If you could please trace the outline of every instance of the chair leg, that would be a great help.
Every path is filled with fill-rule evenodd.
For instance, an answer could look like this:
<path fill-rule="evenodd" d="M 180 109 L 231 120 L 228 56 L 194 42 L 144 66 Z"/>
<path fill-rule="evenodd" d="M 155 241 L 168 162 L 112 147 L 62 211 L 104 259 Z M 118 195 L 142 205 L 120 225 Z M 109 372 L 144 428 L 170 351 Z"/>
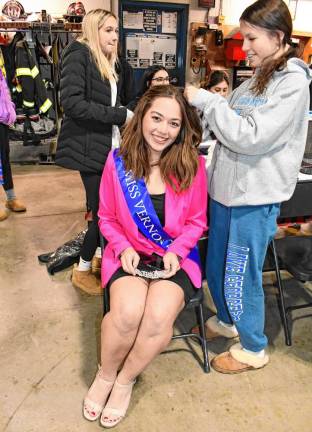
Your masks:
<path fill-rule="evenodd" d="M 199 304 L 196 308 L 196 312 L 198 320 L 199 327 L 201 339 L 201 345 L 203 354 L 204 366 L 204 370 L 205 374 L 210 372 L 210 368 L 208 355 L 207 342 L 206 337 L 205 324 L 203 316 L 203 309 L 202 304 Z"/>
<path fill-rule="evenodd" d="M 288 323 L 286 307 L 285 308 L 284 290 L 282 280 L 281 278 L 279 265 L 278 258 L 276 250 L 275 241 L 273 240 L 272 239 L 271 246 L 274 258 L 275 266 L 275 271 L 276 275 L 279 294 L 280 312 L 280 314 L 284 330 L 285 338 L 285 342 L 287 346 L 291 346 L 292 344 L 291 335 L 291 331 L 289 327 L 289 323 Z"/>

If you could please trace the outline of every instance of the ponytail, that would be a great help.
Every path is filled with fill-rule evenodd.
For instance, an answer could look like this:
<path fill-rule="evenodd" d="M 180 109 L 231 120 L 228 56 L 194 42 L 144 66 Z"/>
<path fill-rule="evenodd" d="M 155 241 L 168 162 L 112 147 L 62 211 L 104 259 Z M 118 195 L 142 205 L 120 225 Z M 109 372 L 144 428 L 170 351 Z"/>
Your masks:
<path fill-rule="evenodd" d="M 255 78 L 255 82 L 251 89 L 255 95 L 259 96 L 264 93 L 275 71 L 279 71 L 283 70 L 286 66 L 288 60 L 293 57 L 297 57 L 297 49 L 291 41 L 287 42 L 290 46 L 286 52 L 276 59 L 267 62 L 261 67 L 259 72 Z"/>

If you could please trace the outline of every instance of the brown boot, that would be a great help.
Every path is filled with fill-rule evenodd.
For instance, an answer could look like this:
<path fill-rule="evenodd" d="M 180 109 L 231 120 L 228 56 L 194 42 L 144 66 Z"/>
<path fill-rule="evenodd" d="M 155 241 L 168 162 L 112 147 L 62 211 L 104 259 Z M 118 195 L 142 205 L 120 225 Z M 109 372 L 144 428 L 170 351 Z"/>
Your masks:
<path fill-rule="evenodd" d="M 75 287 L 80 289 L 86 293 L 90 295 L 102 295 L 103 291 L 102 290 L 100 281 L 96 276 L 91 273 L 91 269 L 90 269 L 86 271 L 82 271 L 78 270 L 77 266 L 73 268 L 72 279 L 72 283 Z"/>
<path fill-rule="evenodd" d="M 92 259 L 91 263 L 92 273 L 97 276 L 100 277 L 101 275 L 101 258 L 99 257 L 94 256 Z"/>
<path fill-rule="evenodd" d="M 11 199 L 13 200 L 7 200 L 6 203 L 6 207 L 12 211 L 17 212 L 24 212 L 26 211 L 26 207 L 25 206 L 22 202 L 16 199 Z"/>
<path fill-rule="evenodd" d="M 3 221 L 8 218 L 9 214 L 6 210 L 2 209 L 0 209 L 0 221 Z"/>

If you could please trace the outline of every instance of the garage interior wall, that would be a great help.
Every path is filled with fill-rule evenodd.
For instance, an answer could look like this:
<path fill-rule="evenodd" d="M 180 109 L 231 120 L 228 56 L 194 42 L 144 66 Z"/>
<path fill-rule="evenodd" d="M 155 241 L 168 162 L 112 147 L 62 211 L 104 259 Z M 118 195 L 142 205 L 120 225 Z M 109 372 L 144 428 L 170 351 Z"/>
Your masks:
<path fill-rule="evenodd" d="M 238 26 L 239 22 L 239 18 L 243 10 L 249 5 L 255 1 L 253 0 L 215 0 L 215 7 L 210 9 L 209 16 L 218 16 L 221 12 L 224 17 L 224 25 L 231 26 Z M 312 15 L 312 0 L 284 0 L 294 14 L 294 18 L 293 26 L 296 31 L 312 33 L 311 17 Z M 39 11 L 45 8 L 49 14 L 56 15 L 60 15 L 65 14 L 68 6 L 73 0 L 68 0 L 64 2 L 64 0 L 21 0 L 26 12 Z M 205 22 L 207 18 L 207 9 L 198 7 L 198 0 L 164 0 L 160 2 L 189 4 L 189 28 L 191 22 Z M 86 10 L 99 7 L 106 9 L 111 10 L 118 15 L 118 0 L 82 0 Z M 188 65 L 190 64 L 190 33 L 188 37 L 186 68 L 186 80 L 194 82 L 196 79 Z M 6 1 L 0 1 L 1 10 Z M 223 6 L 220 12 L 220 3 Z M 145 0 L 151 2 L 156 0 Z"/>
<path fill-rule="evenodd" d="M 244 9 L 256 0 L 215 0 L 215 7 L 210 9 L 209 16 L 218 16 L 220 13 L 220 2 L 222 6 L 222 14 L 224 17 L 224 25 L 229 26 L 239 26 L 239 18 Z M 311 17 L 312 15 L 312 0 L 284 0 L 292 12 L 295 12 L 295 18 L 293 23 L 293 27 L 296 31 L 312 33 Z M 189 24 L 188 28 L 190 28 L 190 23 L 195 22 L 205 22 L 207 18 L 207 9 L 198 7 L 198 0 L 182 0 L 178 1 L 174 0 L 164 0 L 158 2 L 177 3 L 189 4 Z M 193 82 L 197 80 L 197 78 L 188 66 L 190 63 L 190 33 L 188 39 L 186 65 L 186 80 Z M 118 14 L 118 0 L 112 0 L 112 9 L 114 13 Z M 156 0 L 146 0 L 148 3 Z"/>
<path fill-rule="evenodd" d="M 312 32 L 311 18 L 312 14 L 312 0 L 284 0 L 287 5 L 290 5 L 291 10 L 296 10 L 296 14 L 294 22 L 294 28 L 298 31 Z M 55 0 L 20 0 L 27 12 L 33 11 L 38 12 L 45 8 L 49 14 L 65 14 L 68 6 L 73 1 Z M 239 17 L 244 9 L 255 0 L 222 0 L 222 13 L 225 17 L 224 25 L 238 25 Z M 205 20 L 207 11 L 206 9 L 198 7 L 198 0 L 163 0 L 169 3 L 178 3 L 189 4 L 189 22 L 201 22 Z M 99 7 L 117 12 L 118 10 L 118 0 L 82 0 L 86 10 Z M 215 8 L 210 9 L 210 15 L 215 16 L 219 15 L 220 5 L 220 0 L 215 0 Z M 0 5 L 1 10 L 6 1 L 1 0 Z M 156 1 L 154 0 L 145 0 L 148 1 Z M 159 0 L 159 3 L 164 2 Z"/>
<path fill-rule="evenodd" d="M 312 32 L 311 16 L 312 16 L 312 0 L 284 0 L 291 10 L 295 15 L 293 25 L 294 30 L 304 32 Z M 256 0 L 222 0 L 222 14 L 225 18 L 224 23 L 226 25 L 238 25 L 240 16 L 244 9 Z M 206 9 L 198 8 L 198 0 L 191 0 L 188 2 L 190 5 L 190 15 L 189 13 L 190 22 L 199 22 L 205 20 L 206 14 Z M 215 16 L 219 15 L 220 5 L 220 0 L 215 0 L 215 8 L 211 8 L 210 15 Z"/>

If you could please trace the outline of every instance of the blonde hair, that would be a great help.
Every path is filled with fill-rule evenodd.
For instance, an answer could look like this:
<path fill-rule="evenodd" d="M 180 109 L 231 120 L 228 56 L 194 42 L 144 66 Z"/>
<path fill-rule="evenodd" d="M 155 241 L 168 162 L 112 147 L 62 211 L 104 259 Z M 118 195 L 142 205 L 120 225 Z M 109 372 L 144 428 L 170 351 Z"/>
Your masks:
<path fill-rule="evenodd" d="M 103 79 L 107 79 L 109 80 L 114 79 L 117 81 L 118 77 L 115 68 L 117 60 L 117 46 L 114 53 L 108 56 L 104 54 L 100 46 L 99 33 L 100 28 L 104 25 L 106 20 L 110 17 L 117 19 L 115 15 L 111 12 L 103 9 L 92 9 L 85 16 L 82 23 L 82 35 L 77 39 L 79 42 L 88 46 L 91 52 L 93 58 Z"/>

